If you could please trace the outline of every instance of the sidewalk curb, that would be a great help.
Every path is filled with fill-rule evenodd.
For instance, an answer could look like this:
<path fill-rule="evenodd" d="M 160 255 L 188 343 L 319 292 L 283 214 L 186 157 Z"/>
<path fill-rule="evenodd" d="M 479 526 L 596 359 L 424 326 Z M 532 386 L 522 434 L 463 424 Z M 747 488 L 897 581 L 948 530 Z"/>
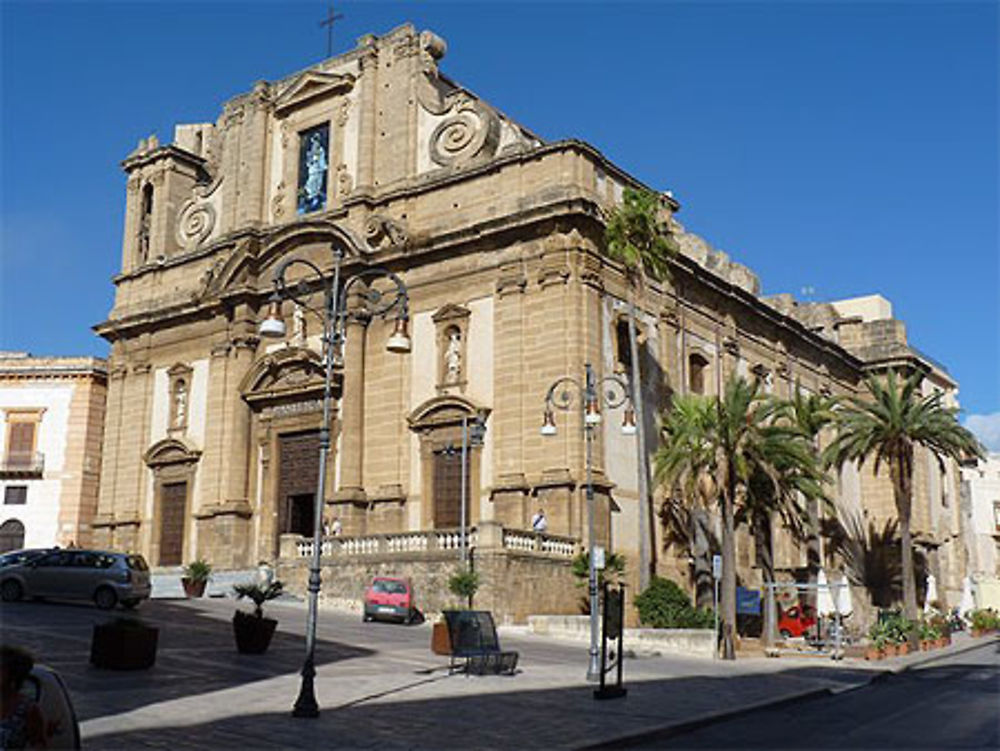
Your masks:
<path fill-rule="evenodd" d="M 932 662 L 968 652 L 990 643 L 1000 642 L 1000 636 L 983 639 L 941 655 L 935 655 L 895 668 L 888 668 L 874 672 L 870 678 L 841 688 L 827 687 L 798 692 L 776 699 L 765 700 L 733 710 L 726 710 L 702 716 L 691 720 L 669 724 L 656 728 L 605 740 L 595 744 L 579 747 L 579 751 L 597 751 L 607 749 L 617 749 L 623 744 L 630 744 L 650 740 L 664 740 L 717 723 L 738 718 L 757 711 L 777 708 L 825 696 L 836 696 L 863 688 L 887 680 L 891 677 Z"/>

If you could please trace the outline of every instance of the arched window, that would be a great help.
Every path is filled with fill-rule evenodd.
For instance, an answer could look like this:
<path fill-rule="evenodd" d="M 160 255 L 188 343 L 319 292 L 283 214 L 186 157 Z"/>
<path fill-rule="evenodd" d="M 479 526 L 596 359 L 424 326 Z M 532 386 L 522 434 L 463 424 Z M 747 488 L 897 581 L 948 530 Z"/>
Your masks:
<path fill-rule="evenodd" d="M 697 353 L 692 353 L 689 357 L 688 380 L 690 394 L 705 394 L 705 375 L 709 362 L 705 357 Z"/>
<path fill-rule="evenodd" d="M 153 207 L 154 189 L 152 185 L 148 183 L 143 187 L 140 215 L 139 236 L 139 251 L 138 255 L 140 264 L 147 262 L 149 258 L 150 240 Z"/>
<path fill-rule="evenodd" d="M 22 549 L 24 545 L 25 529 L 23 523 L 16 519 L 11 519 L 0 525 L 0 553 Z"/>

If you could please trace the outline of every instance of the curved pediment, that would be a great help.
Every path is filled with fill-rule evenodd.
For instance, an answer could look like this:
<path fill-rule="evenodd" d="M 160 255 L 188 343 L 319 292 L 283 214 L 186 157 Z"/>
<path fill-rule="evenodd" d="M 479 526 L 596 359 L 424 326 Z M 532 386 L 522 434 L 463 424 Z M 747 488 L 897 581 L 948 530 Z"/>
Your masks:
<path fill-rule="evenodd" d="M 488 415 L 490 410 L 480 407 L 470 400 L 462 396 L 449 394 L 434 397 L 422 403 L 406 417 L 411 430 L 419 430 L 459 424 L 463 417 L 470 418 L 481 416 L 484 420 Z"/>
<path fill-rule="evenodd" d="M 152 445 L 143 455 L 144 462 L 151 467 L 160 467 L 166 465 L 193 463 L 198 461 L 201 454 L 200 450 L 195 449 L 179 438 L 166 438 Z"/>
<path fill-rule="evenodd" d="M 283 400 L 317 398 L 323 395 L 325 376 L 323 361 L 319 353 L 307 348 L 291 346 L 265 354 L 255 361 L 239 385 L 241 396 L 251 405 Z M 335 396 L 340 392 L 340 374 L 336 372 L 334 384 Z"/>

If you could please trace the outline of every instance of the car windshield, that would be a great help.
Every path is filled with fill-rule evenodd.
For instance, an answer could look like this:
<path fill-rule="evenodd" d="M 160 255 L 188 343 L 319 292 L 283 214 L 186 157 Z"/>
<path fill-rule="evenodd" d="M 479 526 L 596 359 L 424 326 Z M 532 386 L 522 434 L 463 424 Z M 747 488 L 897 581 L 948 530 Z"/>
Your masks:
<path fill-rule="evenodd" d="M 407 590 L 406 586 L 403 582 L 387 580 L 376 580 L 373 584 L 372 588 L 374 592 L 390 594 L 405 594 Z"/>

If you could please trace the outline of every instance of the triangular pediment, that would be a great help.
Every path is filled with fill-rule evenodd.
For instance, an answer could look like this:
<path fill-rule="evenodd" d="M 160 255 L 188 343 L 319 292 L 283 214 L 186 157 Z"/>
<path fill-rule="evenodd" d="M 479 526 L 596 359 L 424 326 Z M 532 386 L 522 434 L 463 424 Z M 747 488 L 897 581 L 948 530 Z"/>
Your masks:
<path fill-rule="evenodd" d="M 283 115 L 293 110 L 317 99 L 344 93 L 352 89 L 355 82 L 355 76 L 348 74 L 341 74 L 316 71 L 306 71 L 294 82 L 287 89 L 275 102 L 275 110 L 278 115 Z"/>

